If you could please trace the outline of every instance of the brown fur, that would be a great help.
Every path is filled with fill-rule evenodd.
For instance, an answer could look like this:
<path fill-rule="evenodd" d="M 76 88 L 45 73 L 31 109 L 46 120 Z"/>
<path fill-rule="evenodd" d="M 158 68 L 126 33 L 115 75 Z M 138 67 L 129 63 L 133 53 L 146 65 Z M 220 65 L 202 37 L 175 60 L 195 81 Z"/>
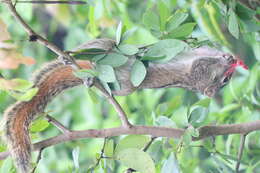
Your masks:
<path fill-rule="evenodd" d="M 127 63 L 119 67 L 115 68 L 116 77 L 121 87 L 120 90 L 111 91 L 116 95 L 128 95 L 137 89 L 152 88 L 175 87 L 179 87 L 194 91 L 200 92 L 211 97 L 215 95 L 221 87 L 227 84 L 232 75 L 232 73 L 227 76 L 225 74 L 230 68 L 233 62 L 234 57 L 230 55 L 226 56 L 226 54 L 215 49 L 204 47 L 206 48 L 198 48 L 193 50 L 189 50 L 178 55 L 170 61 L 166 63 L 150 63 L 147 69 L 147 74 L 143 82 L 138 87 L 134 87 L 130 80 L 131 68 L 135 60 L 135 57 L 129 58 Z M 84 82 L 73 75 L 71 66 L 65 65 L 56 61 L 47 65 L 37 73 L 34 80 L 35 82 L 35 87 L 38 87 L 39 91 L 29 102 L 18 102 L 9 108 L 7 110 L 4 114 L 5 118 L 5 134 L 6 140 L 9 146 L 9 149 L 18 169 L 22 173 L 27 173 L 30 169 L 31 142 L 29 136 L 28 127 L 32 120 L 36 118 L 36 115 L 43 112 L 46 105 L 51 99 L 64 90 L 81 84 Z M 83 68 L 89 69 L 93 67 L 89 61 L 76 61 Z M 111 46 L 111 44 L 106 44 L 106 40 L 100 40 L 94 44 L 100 44 L 101 48 L 103 42 L 105 48 Z M 91 46 L 91 44 L 86 44 L 85 46 Z"/>
<path fill-rule="evenodd" d="M 34 85 L 39 89 L 37 94 L 28 102 L 23 102 L 19 101 L 12 106 L 7 109 L 4 114 L 5 120 L 5 139 L 7 142 L 9 150 L 15 162 L 17 169 L 22 173 L 27 173 L 30 171 L 31 149 L 31 140 L 30 142 L 28 127 L 32 120 L 35 119 L 38 114 L 43 112 L 45 107 L 50 100 L 65 89 L 73 87 L 82 84 L 82 80 L 78 78 L 73 75 L 71 66 L 64 65 L 59 62 L 55 61 L 48 64 L 37 73 L 34 80 L 35 84 Z M 76 61 L 82 68 L 92 68 L 91 63 L 87 61 Z"/>

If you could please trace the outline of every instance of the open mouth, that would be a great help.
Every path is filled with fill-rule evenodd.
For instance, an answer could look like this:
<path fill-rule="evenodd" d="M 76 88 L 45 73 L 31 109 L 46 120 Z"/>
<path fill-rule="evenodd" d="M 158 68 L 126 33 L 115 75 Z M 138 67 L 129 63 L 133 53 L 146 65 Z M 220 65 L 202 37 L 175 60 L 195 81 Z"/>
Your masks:
<path fill-rule="evenodd" d="M 241 59 L 238 58 L 234 59 L 233 60 L 233 61 L 230 66 L 228 70 L 223 74 L 228 77 L 228 76 L 232 76 L 232 75 L 236 68 L 237 67 L 241 66 L 243 68 L 247 70 L 248 68 L 248 67 Z"/>

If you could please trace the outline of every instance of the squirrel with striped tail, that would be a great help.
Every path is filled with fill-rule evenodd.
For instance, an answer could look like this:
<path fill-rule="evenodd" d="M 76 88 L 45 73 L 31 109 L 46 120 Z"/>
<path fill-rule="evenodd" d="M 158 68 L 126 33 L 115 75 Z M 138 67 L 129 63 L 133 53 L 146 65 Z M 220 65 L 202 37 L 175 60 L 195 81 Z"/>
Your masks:
<path fill-rule="evenodd" d="M 185 51 L 179 54 L 173 59 L 165 63 L 149 63 L 147 67 L 147 73 L 143 82 L 137 87 L 133 86 L 130 79 L 131 68 L 134 62 L 136 57 L 131 56 L 125 64 L 115 68 L 116 77 L 121 87 L 119 90 L 111 91 L 115 95 L 128 95 L 139 89 L 154 88 L 177 87 L 183 88 L 201 93 L 210 97 L 215 95 L 221 87 L 223 87 L 228 82 L 232 75 L 236 66 L 241 65 L 241 61 L 236 59 L 232 56 L 212 48 L 206 47 L 202 47 Z M 75 76 L 73 72 L 73 67 L 62 62 L 58 61 L 54 61 L 47 64 L 35 75 L 34 82 L 34 87 L 38 88 L 37 94 L 29 101 L 19 101 L 7 109 L 4 113 L 4 140 L 7 144 L 12 158 L 19 173 L 27 173 L 31 171 L 31 155 L 32 147 L 28 129 L 31 122 L 41 113 L 43 113 L 46 106 L 56 95 L 69 88 L 84 84 L 83 80 Z M 115 45 L 115 41 L 108 39 L 97 39 L 86 43 L 76 49 L 77 50 L 91 48 L 101 48 L 104 50 L 111 50 Z M 77 64 L 83 69 L 91 69 L 95 68 L 95 64 L 86 60 L 76 60 Z"/>

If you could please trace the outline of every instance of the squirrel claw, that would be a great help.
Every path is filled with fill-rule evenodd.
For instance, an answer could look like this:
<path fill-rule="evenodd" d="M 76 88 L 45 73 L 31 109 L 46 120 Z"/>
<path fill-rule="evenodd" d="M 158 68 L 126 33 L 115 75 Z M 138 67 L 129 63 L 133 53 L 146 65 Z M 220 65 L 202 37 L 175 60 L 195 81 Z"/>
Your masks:
<path fill-rule="evenodd" d="M 88 87 L 92 87 L 94 83 L 94 78 L 92 77 L 86 77 L 85 79 L 81 79 L 83 80 L 83 84 Z"/>

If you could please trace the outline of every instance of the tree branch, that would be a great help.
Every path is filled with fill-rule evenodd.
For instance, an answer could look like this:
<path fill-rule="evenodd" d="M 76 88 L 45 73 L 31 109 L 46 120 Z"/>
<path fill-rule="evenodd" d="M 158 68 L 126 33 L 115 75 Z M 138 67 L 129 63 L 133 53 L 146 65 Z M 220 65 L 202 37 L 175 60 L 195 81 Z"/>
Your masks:
<path fill-rule="evenodd" d="M 86 130 L 76 131 L 72 131 L 68 134 L 63 134 L 44 140 L 33 145 L 33 150 L 36 151 L 42 148 L 48 147 L 54 145 L 65 142 L 85 138 L 104 138 L 108 137 L 124 135 L 129 134 L 150 135 L 156 137 L 182 138 L 181 137 L 185 131 L 184 129 L 172 128 L 152 126 L 136 126 L 134 125 L 130 128 L 120 127 L 116 128 L 112 128 L 97 130 L 92 129 Z M 251 122 L 237 124 L 223 125 L 204 126 L 199 128 L 200 136 L 196 138 L 193 138 L 194 141 L 197 140 L 212 136 L 224 135 L 235 134 L 246 134 L 253 131 L 260 130 L 260 120 L 255 121 Z M 0 160 L 4 159 L 10 154 L 7 152 L 2 152 L 0 155 Z"/>
<path fill-rule="evenodd" d="M 54 52 L 58 55 L 59 55 L 59 58 L 61 58 L 63 57 L 70 61 L 74 66 L 80 69 L 80 68 L 75 61 L 73 57 L 72 57 L 67 53 L 58 48 L 56 45 L 50 42 L 49 41 L 38 34 L 29 26 L 17 12 L 14 5 L 13 4 L 11 0 L 7 0 L 5 1 L 4 1 L 7 5 L 11 13 L 21 25 L 28 34 L 30 38 L 30 41 L 36 41 L 41 44 L 48 48 Z"/>
<path fill-rule="evenodd" d="M 74 58 L 70 56 L 67 52 L 65 52 L 60 49 L 54 44 L 50 42 L 46 39 L 41 36 L 34 31 L 33 30 L 22 18 L 17 12 L 14 5 L 13 5 L 11 0 L 6 0 L 8 1 L 5 1 L 12 14 L 16 19 L 22 26 L 28 34 L 31 38 L 31 36 L 35 36 L 37 42 L 45 46 L 57 54 L 60 58 L 64 57 L 72 63 L 76 68 L 80 69 L 79 65 L 75 62 Z M 131 126 L 130 122 L 129 122 L 125 113 L 121 107 L 118 103 L 114 98 L 114 97 L 109 94 L 100 83 L 100 82 L 96 80 L 94 83 L 94 84 L 103 94 L 114 107 L 115 108 L 124 127 L 130 128 Z M 64 61 L 63 58 L 62 61 Z"/>
<path fill-rule="evenodd" d="M 49 122 L 53 125 L 63 133 L 70 133 L 70 129 L 67 128 L 62 124 L 54 118 L 47 114 L 46 116 L 45 116 L 48 121 Z"/>
<path fill-rule="evenodd" d="M 129 122 L 126 114 L 120 105 L 110 93 L 108 93 L 108 92 L 102 85 L 98 80 L 95 80 L 94 82 L 94 86 L 99 89 L 102 93 L 107 99 L 111 105 L 113 105 L 115 110 L 116 110 L 121 121 L 123 127 L 127 128 L 131 128 L 132 126 L 133 125 Z"/>

